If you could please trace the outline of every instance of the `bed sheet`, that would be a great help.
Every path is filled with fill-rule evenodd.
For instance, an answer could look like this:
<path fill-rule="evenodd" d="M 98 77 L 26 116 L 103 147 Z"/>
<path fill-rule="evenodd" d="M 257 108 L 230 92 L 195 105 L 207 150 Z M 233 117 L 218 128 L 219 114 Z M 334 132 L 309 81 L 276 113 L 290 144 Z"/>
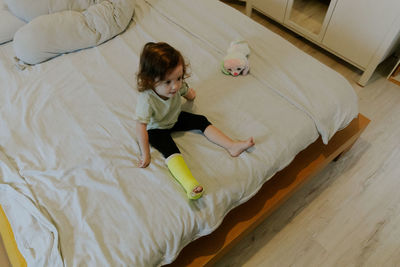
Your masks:
<path fill-rule="evenodd" d="M 347 122 L 352 119 L 357 110 L 357 96 L 345 78 L 331 69 L 292 45 L 281 37 L 267 30 L 262 26 L 234 9 L 227 9 L 223 3 L 211 0 L 192 2 L 193 1 L 177 0 L 172 5 L 166 0 L 148 0 L 147 2 L 163 16 L 192 34 L 194 38 L 199 39 L 223 55 L 231 40 L 246 40 L 252 49 L 250 57 L 252 75 L 267 87 L 273 90 L 292 104 L 308 114 L 314 121 L 325 145 L 336 131 L 345 127 Z M 213 29 L 212 34 L 209 29 Z"/>
<path fill-rule="evenodd" d="M 30 266 L 157 266 L 172 262 L 183 247 L 198 237 L 208 234 L 218 227 L 227 212 L 252 197 L 272 175 L 289 164 L 296 154 L 322 135 L 327 143 L 331 134 L 347 125 L 357 114 L 357 103 L 354 91 L 344 78 L 300 51 L 243 15 L 217 1 L 151 1 L 137 0 L 133 21 L 124 33 L 97 47 L 63 55 L 42 64 L 28 67 L 23 72 L 14 67 L 12 42 L 0 47 L 0 201 L 14 231 L 19 249 Z M 234 139 L 244 139 L 252 135 L 256 141 L 255 151 L 233 158 L 222 148 L 210 142 L 198 132 L 174 133 L 174 138 L 194 175 L 205 186 L 205 195 L 198 201 L 189 201 L 181 187 L 171 176 L 160 153 L 151 148 L 152 163 L 145 169 L 135 167 L 139 159 L 139 148 L 135 134 L 134 110 L 138 94 L 135 88 L 135 75 L 142 46 L 149 41 L 165 41 L 180 50 L 190 63 L 191 75 L 187 82 L 198 91 L 194 103 L 184 102 L 183 110 L 206 115 L 211 122 Z M 218 67 L 231 40 L 246 39 L 251 49 L 251 75 L 236 78 L 222 74 Z"/>

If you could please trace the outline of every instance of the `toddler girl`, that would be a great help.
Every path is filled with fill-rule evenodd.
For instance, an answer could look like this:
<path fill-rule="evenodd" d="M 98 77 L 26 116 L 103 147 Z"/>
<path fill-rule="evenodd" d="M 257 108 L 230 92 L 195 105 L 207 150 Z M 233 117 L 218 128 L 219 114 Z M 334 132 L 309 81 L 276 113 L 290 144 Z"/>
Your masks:
<path fill-rule="evenodd" d="M 167 166 L 175 178 L 181 183 L 190 199 L 199 199 L 203 193 L 203 188 L 195 179 L 188 168 L 177 146 L 171 137 L 171 133 L 175 131 L 201 130 L 208 139 L 225 148 L 234 158 L 255 144 L 252 137 L 244 141 L 235 141 L 231 139 L 210 123 L 205 116 L 190 113 L 181 111 L 181 96 L 192 102 L 196 96 L 194 89 L 189 87 L 185 81 L 186 75 L 186 66 L 181 53 L 166 43 L 154 43 L 150 42 L 145 45 L 141 54 L 139 70 L 137 77 L 137 82 L 139 94 L 136 110 L 136 127 L 139 144 L 141 151 L 141 158 L 138 166 L 144 168 L 150 164 L 150 151 L 149 144 L 161 152 L 165 158 Z"/>

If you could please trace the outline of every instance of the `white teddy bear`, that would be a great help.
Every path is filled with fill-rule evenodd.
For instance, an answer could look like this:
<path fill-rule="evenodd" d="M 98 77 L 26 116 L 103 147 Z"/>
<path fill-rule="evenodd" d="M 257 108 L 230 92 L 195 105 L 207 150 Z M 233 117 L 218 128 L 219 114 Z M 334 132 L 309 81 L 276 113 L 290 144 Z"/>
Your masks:
<path fill-rule="evenodd" d="M 234 76 L 243 75 L 247 75 L 250 69 L 249 62 L 248 58 L 250 54 L 250 50 L 248 45 L 246 41 L 235 41 L 230 44 L 230 46 L 227 50 L 227 55 L 224 57 L 222 65 L 222 72 L 225 74 Z"/>

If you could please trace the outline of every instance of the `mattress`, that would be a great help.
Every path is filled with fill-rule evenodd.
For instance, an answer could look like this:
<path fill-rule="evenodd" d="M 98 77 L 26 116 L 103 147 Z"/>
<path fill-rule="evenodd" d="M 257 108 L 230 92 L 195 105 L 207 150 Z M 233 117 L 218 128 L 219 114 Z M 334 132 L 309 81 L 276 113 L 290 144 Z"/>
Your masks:
<path fill-rule="evenodd" d="M 326 144 L 334 133 L 348 125 L 358 114 L 357 97 L 352 87 L 343 77 L 244 15 L 218 1 L 172 0 L 137 0 L 133 19 L 125 32 L 99 46 L 63 55 L 41 64 L 20 70 L 14 66 L 12 42 L 0 45 L 0 203 L 13 230 L 16 243 L 20 252 L 30 266 L 158 266 L 172 262 L 184 246 L 196 239 L 214 231 L 229 211 L 252 197 L 269 178 L 289 164 L 296 155 L 320 136 Z M 137 168 L 140 152 L 135 131 L 134 111 L 138 94 L 135 83 L 139 57 L 143 45 L 150 41 L 164 41 L 179 49 L 190 64 L 190 76 L 186 81 L 198 92 L 195 102 L 183 102 L 183 110 L 206 115 L 211 122 L 233 139 L 245 139 L 253 135 L 256 144 L 254 150 L 233 158 L 222 148 L 210 142 L 200 133 L 195 131 L 174 133 L 173 137 L 195 177 L 205 188 L 205 195 L 197 201 L 188 200 L 184 191 L 165 166 L 164 159 L 157 150 L 151 148 L 152 163 L 146 168 Z M 235 77 L 224 75 L 219 68 L 230 42 L 245 39 L 250 47 L 250 75 Z"/>

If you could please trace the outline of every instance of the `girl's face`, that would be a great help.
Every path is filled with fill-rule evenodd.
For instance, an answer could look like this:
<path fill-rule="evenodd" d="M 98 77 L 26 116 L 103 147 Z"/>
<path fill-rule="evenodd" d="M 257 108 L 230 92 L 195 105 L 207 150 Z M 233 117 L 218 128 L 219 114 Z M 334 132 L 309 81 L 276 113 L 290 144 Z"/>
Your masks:
<path fill-rule="evenodd" d="M 183 77 L 183 68 L 181 64 L 179 64 L 176 68 L 166 75 L 165 79 L 157 82 L 154 90 L 157 94 L 159 96 L 163 99 L 166 100 L 172 97 L 178 92 L 182 85 Z"/>

